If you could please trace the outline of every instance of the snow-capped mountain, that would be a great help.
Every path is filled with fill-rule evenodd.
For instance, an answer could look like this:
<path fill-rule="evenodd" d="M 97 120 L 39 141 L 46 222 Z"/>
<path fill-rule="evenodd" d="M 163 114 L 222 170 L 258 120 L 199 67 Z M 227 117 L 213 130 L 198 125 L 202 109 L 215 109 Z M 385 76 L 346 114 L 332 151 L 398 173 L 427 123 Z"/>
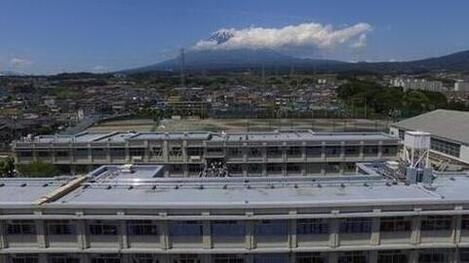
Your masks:
<path fill-rule="evenodd" d="M 208 41 L 212 41 L 218 43 L 216 44 L 221 44 L 226 42 L 234 36 L 233 32 L 229 30 L 220 30 L 211 35 L 208 39 Z"/>

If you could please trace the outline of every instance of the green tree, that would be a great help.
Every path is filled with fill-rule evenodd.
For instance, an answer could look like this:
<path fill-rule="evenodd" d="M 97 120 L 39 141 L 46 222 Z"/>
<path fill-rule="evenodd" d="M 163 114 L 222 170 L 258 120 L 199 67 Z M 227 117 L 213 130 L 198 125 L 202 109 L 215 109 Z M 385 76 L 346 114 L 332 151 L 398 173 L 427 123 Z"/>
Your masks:
<path fill-rule="evenodd" d="M 0 177 L 13 177 L 14 175 L 14 171 L 15 167 L 14 160 L 12 157 L 8 157 L 1 160 L 0 161 Z"/>
<path fill-rule="evenodd" d="M 60 173 L 59 172 L 56 166 L 52 164 L 40 161 L 34 161 L 28 164 L 21 164 L 17 166 L 18 173 L 24 176 L 29 177 L 52 177 L 56 176 Z"/>

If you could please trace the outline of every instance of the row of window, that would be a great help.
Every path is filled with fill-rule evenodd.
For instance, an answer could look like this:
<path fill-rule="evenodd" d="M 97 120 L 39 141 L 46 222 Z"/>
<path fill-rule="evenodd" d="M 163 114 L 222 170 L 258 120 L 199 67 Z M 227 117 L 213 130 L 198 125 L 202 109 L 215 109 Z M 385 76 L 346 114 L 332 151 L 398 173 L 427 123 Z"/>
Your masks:
<path fill-rule="evenodd" d="M 450 256 L 453 252 L 450 250 L 438 249 L 426 250 L 417 251 L 417 263 L 446 263 L 450 261 Z M 410 262 L 410 251 L 390 250 L 386 251 L 377 251 L 377 263 L 406 263 Z M 337 258 L 337 263 L 366 263 L 370 262 L 370 254 L 366 251 L 352 251 L 348 252 L 338 253 Z M 329 262 L 329 255 L 326 253 L 299 253 L 294 256 L 296 263 L 325 263 Z M 279 263 L 290 262 L 290 255 L 286 254 L 254 254 L 252 263 Z M 211 263 L 242 263 L 247 262 L 245 255 L 227 254 L 211 255 Z M 124 262 L 123 256 L 116 254 L 97 254 L 89 256 L 89 262 L 94 263 L 119 263 Z M 81 263 L 81 257 L 77 255 L 58 254 L 56 255 L 47 255 L 47 263 Z M 160 263 L 160 256 L 151 254 L 134 254 L 128 256 L 130 263 Z M 201 263 L 203 256 L 195 254 L 183 254 L 181 255 L 172 255 L 169 262 L 174 263 Z M 18 254 L 8 256 L 7 263 L 39 263 L 39 256 L 31 254 Z M 469 250 L 465 249 L 461 249 L 458 254 L 459 262 L 464 263 L 469 262 Z"/>
<path fill-rule="evenodd" d="M 284 220 L 263 220 L 255 223 L 255 234 L 259 236 L 266 236 L 287 235 L 289 231 L 288 221 Z M 245 225 L 240 221 L 212 221 L 210 225 L 212 236 L 241 236 L 245 235 Z M 326 219 L 302 219 L 297 221 L 297 235 L 326 234 L 330 232 L 330 223 Z M 169 234 L 172 236 L 203 236 L 203 223 L 198 221 L 169 222 Z M 340 233 L 368 233 L 372 231 L 372 218 L 348 218 L 340 220 L 339 227 Z M 411 218 L 407 217 L 386 217 L 380 219 L 380 232 L 388 232 L 411 231 Z M 453 219 L 451 216 L 426 216 L 421 221 L 421 231 L 438 231 L 451 230 Z M 148 220 L 127 221 L 127 229 L 128 235 L 157 235 L 159 231 L 158 223 Z M 36 234 L 36 226 L 34 221 L 30 220 L 14 220 L 6 222 L 6 233 L 9 235 L 32 235 Z M 118 235 L 119 225 L 117 221 L 91 221 L 87 223 L 88 233 L 92 235 Z M 71 235 L 76 233 L 76 227 L 71 221 L 65 220 L 46 221 L 46 228 L 49 235 Z M 469 230 L 469 216 L 464 216 L 461 225 L 462 230 Z"/>
<path fill-rule="evenodd" d="M 306 156 L 313 157 L 320 157 L 323 152 L 326 156 L 335 157 L 340 156 L 342 152 L 347 156 L 359 155 L 361 148 L 360 146 L 328 146 L 324 148 L 319 147 L 305 147 L 304 149 Z M 75 157 L 86 157 L 91 155 L 98 158 L 107 156 L 108 152 L 111 156 L 124 158 L 126 154 L 126 148 L 75 148 L 72 150 Z M 279 147 L 267 147 L 265 150 L 267 157 L 281 157 L 284 151 Z M 130 157 L 142 157 L 147 154 L 145 148 L 128 148 L 128 153 Z M 300 147 L 289 147 L 285 149 L 286 156 L 301 156 L 303 149 Z M 377 155 L 379 151 L 379 146 L 363 146 L 363 155 Z M 147 150 L 150 158 L 154 157 L 157 158 L 161 157 L 163 153 L 163 149 L 158 147 L 152 147 Z M 187 156 L 204 156 L 204 148 L 186 148 Z M 246 148 L 246 154 L 251 157 L 260 157 L 264 154 L 261 148 Z M 180 157 L 183 153 L 183 148 L 179 147 L 170 147 L 168 153 L 170 157 Z M 242 157 L 244 151 L 239 148 L 228 148 L 227 151 L 229 157 Z M 397 146 L 382 146 L 382 153 L 385 155 L 393 155 L 397 154 Z M 61 158 L 66 158 L 70 156 L 70 151 L 66 149 L 54 149 L 55 156 Z M 224 149 L 222 148 L 206 148 L 207 155 L 224 155 Z M 41 158 L 48 158 L 52 155 L 52 151 L 46 150 L 37 150 L 36 155 Z M 34 152 L 27 150 L 22 150 L 17 152 L 19 157 L 32 157 Z"/>

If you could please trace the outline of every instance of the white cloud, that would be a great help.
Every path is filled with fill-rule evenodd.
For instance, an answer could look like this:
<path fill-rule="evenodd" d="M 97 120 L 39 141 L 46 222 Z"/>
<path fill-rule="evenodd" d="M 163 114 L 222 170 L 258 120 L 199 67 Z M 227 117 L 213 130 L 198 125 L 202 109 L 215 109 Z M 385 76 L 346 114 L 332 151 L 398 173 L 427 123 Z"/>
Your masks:
<path fill-rule="evenodd" d="M 352 47 L 362 47 L 366 45 L 366 34 L 372 30 L 371 24 L 363 23 L 359 23 L 351 26 L 340 28 L 336 28 L 331 25 L 325 25 L 317 23 L 305 23 L 297 25 L 291 25 L 280 28 L 274 28 L 252 27 L 241 29 L 229 28 L 231 29 L 222 29 L 216 32 L 228 32 L 233 36 L 223 43 L 218 43 L 214 40 L 202 40 L 196 43 L 194 48 L 199 49 L 237 49 L 242 48 L 259 49 L 264 48 L 277 49 L 297 47 L 301 48 L 308 47 L 323 49 L 331 48 L 348 43 L 352 43 Z"/>
<path fill-rule="evenodd" d="M 367 35 L 365 34 L 361 34 L 358 38 L 354 43 L 352 43 L 351 47 L 354 48 L 358 49 L 365 48 L 367 44 Z"/>
<path fill-rule="evenodd" d="M 19 58 L 15 58 L 17 57 L 10 59 L 10 65 L 13 67 L 18 68 L 26 66 L 33 64 L 33 61 L 27 59 Z"/>

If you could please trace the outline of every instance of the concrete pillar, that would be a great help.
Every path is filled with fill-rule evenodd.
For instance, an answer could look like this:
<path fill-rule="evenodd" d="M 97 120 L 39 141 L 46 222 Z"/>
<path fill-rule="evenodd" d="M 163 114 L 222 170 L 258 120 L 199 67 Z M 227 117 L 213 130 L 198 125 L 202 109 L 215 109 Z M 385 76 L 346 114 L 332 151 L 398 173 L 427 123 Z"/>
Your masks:
<path fill-rule="evenodd" d="M 335 218 L 330 220 L 330 235 L 329 237 L 330 245 L 333 249 L 334 248 L 338 247 L 340 245 L 339 234 L 339 219 Z"/>
<path fill-rule="evenodd" d="M 211 263 L 211 254 L 203 254 L 199 256 L 201 260 L 202 263 Z"/>
<path fill-rule="evenodd" d="M 381 159 L 383 155 L 383 141 L 379 141 L 378 150 L 378 159 Z"/>
<path fill-rule="evenodd" d="M 203 247 L 206 249 L 210 249 L 214 246 L 212 244 L 211 229 L 211 225 L 209 220 L 205 220 L 202 222 L 203 226 Z M 210 216 L 208 212 L 204 212 L 203 211 L 202 216 L 206 217 Z"/>
<path fill-rule="evenodd" d="M 462 219 L 462 215 L 455 215 L 453 219 L 453 225 L 452 229 L 453 229 L 452 233 L 453 243 L 458 244 L 461 242 L 461 231 Z M 459 208 L 457 209 L 463 209 L 461 208 L 463 207 Z"/>
<path fill-rule="evenodd" d="M 168 221 L 161 221 L 160 224 L 160 245 L 163 250 L 166 250 L 171 248 L 169 236 L 169 225 Z"/>
<path fill-rule="evenodd" d="M 125 158 L 124 162 L 127 163 L 131 162 L 129 147 L 129 143 L 127 142 L 126 141 L 125 148 Z"/>
<path fill-rule="evenodd" d="M 419 255 L 417 250 L 411 250 L 409 254 L 409 263 L 418 263 L 418 257 Z"/>
<path fill-rule="evenodd" d="M 0 221 L 0 249 L 6 248 L 7 247 L 6 238 L 6 230 L 5 223 L 4 221 Z M 2 261 L 3 260 L 0 260 L 0 262 L 6 262 L 6 260 Z M 1 256 L 0 258 L 1 259 Z"/>
<path fill-rule="evenodd" d="M 78 220 L 76 224 L 77 226 L 77 244 L 79 249 L 82 250 L 88 248 L 88 242 L 87 237 L 86 224 L 85 220 Z M 83 212 L 77 212 L 76 215 L 79 216 L 83 216 Z"/>
<path fill-rule="evenodd" d="M 45 254 L 40 254 L 38 255 L 39 263 L 47 263 L 47 255 Z"/>
<path fill-rule="evenodd" d="M 412 216 L 411 231 L 412 231 L 411 236 L 411 244 L 415 245 L 420 244 L 421 240 L 420 236 L 421 230 L 420 232 L 421 224 L 421 217 L 419 216 L 414 216 L 413 218 Z"/>
<path fill-rule="evenodd" d="M 339 254 L 336 252 L 331 252 L 330 254 L 329 252 L 328 263 L 336 263 L 338 262 Z"/>
<path fill-rule="evenodd" d="M 374 246 L 380 245 L 380 218 L 378 217 L 373 217 L 372 220 L 372 226 L 371 231 L 372 229 L 371 240 L 371 245 L 376 245 Z M 381 210 L 377 209 L 373 211 L 376 213 L 379 213 L 380 211 Z"/>
<path fill-rule="evenodd" d="M 245 222 L 246 226 L 246 249 L 248 249 L 250 250 L 255 248 L 254 223 L 254 221 L 250 220 L 249 220 Z"/>
<path fill-rule="evenodd" d="M 37 244 L 39 248 L 46 248 L 47 246 L 47 240 L 46 235 L 45 222 L 42 220 L 35 220 L 36 233 L 37 237 Z M 36 215 L 40 215 L 43 213 L 40 211 L 35 211 L 34 214 Z"/>
<path fill-rule="evenodd" d="M 170 255 L 160 255 L 158 258 L 158 262 L 161 263 L 170 263 Z"/>
<path fill-rule="evenodd" d="M 289 238 L 288 240 L 289 244 L 289 248 L 294 248 L 298 247 L 297 232 L 297 220 L 295 219 L 290 219 L 289 222 Z M 296 215 L 297 212 L 295 211 L 290 211 L 289 215 Z"/>
<path fill-rule="evenodd" d="M 127 224 L 125 220 L 121 220 L 118 222 L 119 228 L 118 233 L 119 239 L 119 243 L 120 249 L 124 249 L 129 248 L 128 237 Z M 125 214 L 124 212 L 118 212 L 117 214 L 121 216 Z"/>
<path fill-rule="evenodd" d="M 368 262 L 371 263 L 377 263 L 378 261 L 378 251 L 376 250 L 372 250 L 368 252 Z"/>

